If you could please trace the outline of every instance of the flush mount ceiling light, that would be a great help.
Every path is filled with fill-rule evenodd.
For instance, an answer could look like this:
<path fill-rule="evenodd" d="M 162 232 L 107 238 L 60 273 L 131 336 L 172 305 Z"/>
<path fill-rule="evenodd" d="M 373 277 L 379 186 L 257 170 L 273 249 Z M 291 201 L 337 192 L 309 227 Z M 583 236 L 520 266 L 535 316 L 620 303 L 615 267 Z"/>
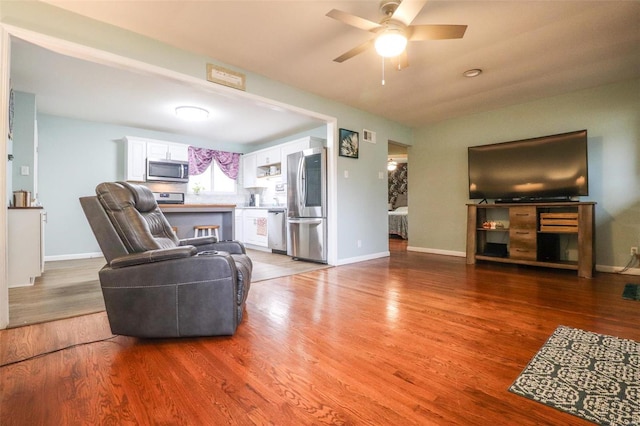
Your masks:
<path fill-rule="evenodd" d="M 402 24 L 390 20 L 387 24 L 387 28 L 376 38 L 374 44 L 376 52 L 383 57 L 395 57 L 401 54 L 405 50 L 407 43 L 406 33 Z"/>
<path fill-rule="evenodd" d="M 389 171 L 394 171 L 397 167 L 397 162 L 392 160 L 390 160 L 389 162 L 388 160 L 387 169 Z"/>
<path fill-rule="evenodd" d="M 482 73 L 482 69 L 476 68 L 477 69 L 472 69 L 468 70 L 463 73 L 463 76 L 470 78 L 476 77 L 480 75 Z"/>
<path fill-rule="evenodd" d="M 207 119 L 210 113 L 205 109 L 199 107 L 191 106 L 180 106 L 175 109 L 175 113 L 178 118 L 189 121 L 201 121 Z"/>

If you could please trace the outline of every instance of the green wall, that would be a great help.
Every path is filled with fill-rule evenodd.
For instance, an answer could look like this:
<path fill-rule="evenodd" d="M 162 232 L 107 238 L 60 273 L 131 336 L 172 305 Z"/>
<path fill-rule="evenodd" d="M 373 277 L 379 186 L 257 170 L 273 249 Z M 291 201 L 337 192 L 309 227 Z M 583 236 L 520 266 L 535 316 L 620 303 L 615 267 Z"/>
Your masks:
<path fill-rule="evenodd" d="M 408 144 L 412 143 L 412 129 L 388 120 L 309 93 L 243 70 L 237 70 L 246 73 L 247 88 L 248 92 L 338 119 L 337 126 L 361 132 L 363 128 L 377 132 L 378 144 L 362 144 L 359 159 L 337 157 L 337 207 L 338 263 L 344 263 L 382 255 L 388 252 L 387 227 L 386 165 L 387 141 L 393 140 Z M 3 2 L 0 11 L 1 22 L 95 48 L 202 79 L 204 78 L 207 62 L 230 67 L 214 59 L 175 48 L 148 38 L 76 15 L 40 2 Z M 382 180 L 378 178 L 380 172 L 383 176 Z M 346 171 L 350 178 L 344 178 Z M 359 239 L 361 246 L 356 246 Z"/>
<path fill-rule="evenodd" d="M 629 248 L 640 244 L 640 80 L 632 80 L 481 113 L 426 126 L 416 131 L 414 144 L 409 150 L 410 173 L 409 186 L 410 222 L 410 246 L 422 250 L 442 250 L 460 254 L 465 251 L 466 237 L 466 203 L 471 202 L 468 198 L 467 165 L 467 147 L 547 135 L 582 129 L 588 129 L 588 145 L 590 196 L 580 200 L 596 202 L 596 263 L 605 270 L 626 265 L 629 260 Z"/>
<path fill-rule="evenodd" d="M 8 188 L 9 191 L 23 190 L 31 192 L 33 198 L 34 196 L 34 173 L 35 151 L 34 140 L 36 133 L 36 100 L 33 94 L 26 93 L 15 91 L 14 96 L 15 101 L 14 114 L 13 143 L 12 184 L 12 188 Z M 21 166 L 28 167 L 29 175 L 21 175 Z"/>
<path fill-rule="evenodd" d="M 466 147 L 474 145 L 526 138 L 586 128 L 589 132 L 590 178 L 590 200 L 597 201 L 597 263 L 606 266 L 621 266 L 627 263 L 629 246 L 640 246 L 639 122 L 640 83 L 636 80 L 558 96 L 425 126 L 414 131 L 407 127 L 288 86 L 247 71 L 247 91 L 262 96 L 337 118 L 339 127 L 359 131 L 366 128 L 377 132 L 377 144 L 361 143 L 360 157 L 356 159 L 336 157 L 338 235 L 338 262 L 345 262 L 374 256 L 387 251 L 387 181 L 378 177 L 380 172 L 386 177 L 387 140 L 392 140 L 411 145 L 409 152 L 410 171 L 409 188 L 410 220 L 410 247 L 461 255 L 465 249 L 465 204 L 469 202 L 467 195 Z M 135 34 L 81 17 L 39 2 L 3 2 L 0 12 L 2 22 L 82 44 L 203 79 L 206 62 L 229 66 L 211 58 L 181 50 Z"/>
<path fill-rule="evenodd" d="M 40 200 L 47 213 L 47 224 L 45 228 L 45 257 L 71 257 L 100 251 L 78 201 L 79 197 L 93 195 L 97 184 L 101 182 L 122 180 L 125 173 L 124 169 L 125 147 L 123 136 L 134 136 L 208 147 L 236 152 L 238 147 L 232 144 L 211 146 L 208 142 L 197 138 L 116 125 L 67 118 L 44 114 L 38 114 L 38 129 L 40 137 L 39 162 L 39 186 Z"/>

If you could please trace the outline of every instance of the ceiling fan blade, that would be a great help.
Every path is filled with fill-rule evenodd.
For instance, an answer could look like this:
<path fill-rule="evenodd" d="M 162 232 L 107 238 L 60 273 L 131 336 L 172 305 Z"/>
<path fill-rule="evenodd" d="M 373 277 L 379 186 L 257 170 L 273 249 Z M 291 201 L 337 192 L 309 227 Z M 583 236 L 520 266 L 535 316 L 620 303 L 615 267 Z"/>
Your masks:
<path fill-rule="evenodd" d="M 391 58 L 391 62 L 394 68 L 399 71 L 408 67 L 409 65 L 408 59 L 408 55 L 406 49 L 401 54 L 395 57 Z"/>
<path fill-rule="evenodd" d="M 402 22 L 408 27 L 411 23 L 420 12 L 424 6 L 427 0 L 403 0 L 392 15 L 392 19 L 398 20 Z"/>
<path fill-rule="evenodd" d="M 432 40 L 453 39 L 463 38 L 468 25 L 417 25 L 415 26 L 410 26 L 409 29 L 410 33 L 408 39 L 411 41 Z"/>
<path fill-rule="evenodd" d="M 379 29 L 381 25 L 377 23 L 368 20 L 336 9 L 333 9 L 325 15 L 337 20 L 354 27 L 367 31 L 371 31 Z"/>
<path fill-rule="evenodd" d="M 374 38 L 346 52 L 333 60 L 336 62 L 341 63 L 373 47 L 374 43 Z"/>

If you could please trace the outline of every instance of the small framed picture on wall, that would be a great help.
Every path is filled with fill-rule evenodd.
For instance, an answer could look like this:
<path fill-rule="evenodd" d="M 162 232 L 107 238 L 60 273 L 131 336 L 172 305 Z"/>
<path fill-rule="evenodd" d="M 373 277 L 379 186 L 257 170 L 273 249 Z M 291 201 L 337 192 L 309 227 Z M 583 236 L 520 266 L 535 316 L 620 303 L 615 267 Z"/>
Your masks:
<path fill-rule="evenodd" d="M 345 157 L 354 158 L 358 159 L 359 149 L 359 133 L 354 131 L 349 130 L 340 128 L 339 131 L 339 155 Z"/>

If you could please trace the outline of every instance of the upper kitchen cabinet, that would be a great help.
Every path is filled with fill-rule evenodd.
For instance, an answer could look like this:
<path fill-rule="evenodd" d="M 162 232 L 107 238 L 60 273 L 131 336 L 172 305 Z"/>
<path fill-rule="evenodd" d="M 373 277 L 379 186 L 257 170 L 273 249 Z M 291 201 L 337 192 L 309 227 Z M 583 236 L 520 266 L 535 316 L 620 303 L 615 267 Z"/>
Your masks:
<path fill-rule="evenodd" d="M 188 146 L 184 144 L 179 144 L 160 141 L 153 141 L 149 140 L 147 143 L 147 158 L 158 159 L 176 160 L 183 161 L 188 161 Z"/>
<path fill-rule="evenodd" d="M 258 181 L 257 174 L 258 169 L 257 164 L 257 154 L 253 153 L 248 154 L 243 154 L 242 157 L 243 184 L 243 188 L 254 188 L 262 186 L 262 182 Z"/>
<path fill-rule="evenodd" d="M 129 181 L 144 182 L 146 179 L 146 150 L 147 148 L 146 141 L 141 139 L 129 137 L 125 137 L 126 148 L 125 151 L 125 180 Z"/>
<path fill-rule="evenodd" d="M 296 140 L 243 155 L 243 184 L 244 188 L 254 188 L 266 186 L 265 178 L 276 178 L 286 182 L 287 163 L 287 156 L 293 153 L 302 151 L 309 148 L 319 147 L 324 146 L 325 140 L 313 137 L 306 137 Z"/>
<path fill-rule="evenodd" d="M 188 161 L 188 145 L 177 143 L 166 142 L 158 140 L 127 136 L 124 139 L 126 144 L 125 155 L 125 180 L 129 181 L 142 182 L 146 181 L 146 164 L 147 158 L 154 159 L 166 159 L 184 161 Z"/>
<path fill-rule="evenodd" d="M 257 160 L 256 158 L 257 163 L 257 167 L 261 167 L 275 165 L 281 163 L 281 149 L 278 145 L 277 147 L 270 148 L 262 150 L 256 152 Z"/>

